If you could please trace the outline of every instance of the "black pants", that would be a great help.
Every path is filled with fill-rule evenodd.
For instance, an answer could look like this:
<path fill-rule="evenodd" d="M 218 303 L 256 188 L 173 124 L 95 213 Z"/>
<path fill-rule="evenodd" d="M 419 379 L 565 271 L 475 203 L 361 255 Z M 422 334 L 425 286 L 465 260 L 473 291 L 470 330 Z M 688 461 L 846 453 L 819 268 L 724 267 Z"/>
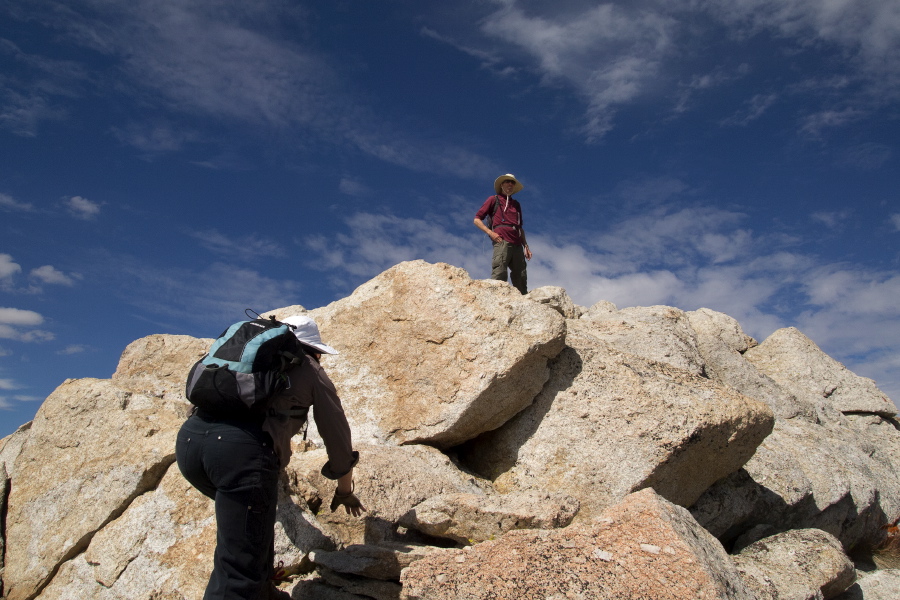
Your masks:
<path fill-rule="evenodd" d="M 186 479 L 203 494 L 214 500 L 217 526 L 217 543 L 214 556 L 214 566 L 203 600 L 254 600 L 268 598 L 274 554 L 274 528 L 276 513 L 279 466 L 270 437 L 256 425 L 206 419 L 196 415 L 186 421 L 179 432 L 176 443 L 176 457 L 179 468 Z"/>

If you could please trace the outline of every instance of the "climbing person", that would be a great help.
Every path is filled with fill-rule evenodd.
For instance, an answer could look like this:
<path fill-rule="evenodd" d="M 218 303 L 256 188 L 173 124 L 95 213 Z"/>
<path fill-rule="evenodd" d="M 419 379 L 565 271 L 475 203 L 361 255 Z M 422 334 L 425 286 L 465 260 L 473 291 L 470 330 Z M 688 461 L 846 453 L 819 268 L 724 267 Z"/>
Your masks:
<path fill-rule="evenodd" d="M 475 214 L 474 224 L 491 238 L 493 244 L 492 267 L 491 278 L 506 282 L 508 277 L 512 284 L 523 294 L 527 293 L 527 261 L 533 257 L 527 242 L 523 227 L 521 204 L 511 196 L 522 190 L 524 186 L 511 174 L 503 174 L 494 181 L 495 195 L 490 196 Z M 488 225 L 483 221 L 488 217 Z"/>
<path fill-rule="evenodd" d="M 325 444 L 328 459 L 321 471 L 322 475 L 338 482 L 330 507 L 332 512 L 342 506 L 348 514 L 359 517 L 366 509 L 354 493 L 353 472 L 360 454 L 353 450 L 350 428 L 334 385 L 320 364 L 321 354 L 338 354 L 337 350 L 323 343 L 316 323 L 308 316 L 294 316 L 281 321 L 291 326 L 303 352 L 298 363 L 287 371 L 288 387 L 270 399 L 265 410 L 256 412 L 253 418 L 223 418 L 199 409 L 184 423 L 177 436 L 176 459 L 182 474 L 197 489 L 215 502 L 217 533 L 212 572 L 203 600 L 262 600 L 282 594 L 270 580 L 274 574 L 274 531 L 279 473 L 288 463 L 291 454 L 290 439 L 303 429 L 310 406 L 319 433 Z"/>

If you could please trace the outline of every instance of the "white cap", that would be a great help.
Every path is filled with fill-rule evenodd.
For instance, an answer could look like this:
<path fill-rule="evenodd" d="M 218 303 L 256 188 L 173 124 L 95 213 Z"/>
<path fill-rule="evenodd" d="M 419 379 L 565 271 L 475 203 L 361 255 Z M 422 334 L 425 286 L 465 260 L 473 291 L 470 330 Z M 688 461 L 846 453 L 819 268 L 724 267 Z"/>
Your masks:
<path fill-rule="evenodd" d="M 327 345 L 322 342 L 318 327 L 314 320 L 307 316 L 300 315 L 298 316 L 292 316 L 280 321 L 292 327 L 294 334 L 301 343 L 305 345 L 320 351 L 326 354 L 339 354 L 337 350 Z"/>

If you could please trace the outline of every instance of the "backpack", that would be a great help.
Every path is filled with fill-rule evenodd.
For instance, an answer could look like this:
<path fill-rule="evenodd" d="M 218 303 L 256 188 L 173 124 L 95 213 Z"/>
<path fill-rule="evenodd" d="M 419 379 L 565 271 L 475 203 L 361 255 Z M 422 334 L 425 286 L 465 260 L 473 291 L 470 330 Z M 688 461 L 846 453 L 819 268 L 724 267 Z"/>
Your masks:
<path fill-rule="evenodd" d="M 265 415 L 269 399 L 286 389 L 288 381 L 286 371 L 299 362 L 304 352 L 290 325 L 277 321 L 274 316 L 266 320 L 257 314 L 255 319 L 235 323 L 229 327 L 213 342 L 207 354 L 194 364 L 187 377 L 185 392 L 187 399 L 197 407 L 213 417 L 239 419 L 259 418 Z"/>

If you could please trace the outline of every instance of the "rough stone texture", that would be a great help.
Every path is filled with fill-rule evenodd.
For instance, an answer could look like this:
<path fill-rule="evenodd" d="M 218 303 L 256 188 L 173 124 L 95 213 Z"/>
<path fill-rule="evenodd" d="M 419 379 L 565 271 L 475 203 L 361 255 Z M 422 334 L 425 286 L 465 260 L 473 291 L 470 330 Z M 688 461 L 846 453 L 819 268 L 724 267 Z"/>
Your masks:
<path fill-rule="evenodd" d="M 773 415 L 768 406 L 693 373 L 612 349 L 594 328 L 594 320 L 569 321 L 568 346 L 552 364 L 551 379 L 532 405 L 500 428 L 461 448 L 460 458 L 477 472 L 492 479 L 500 492 L 531 490 L 563 491 L 581 501 L 580 518 L 591 515 L 644 487 L 652 487 L 672 502 L 689 507 L 715 481 L 741 468 L 772 429 Z"/>
<path fill-rule="evenodd" d="M 312 550 L 331 565 L 283 586 L 294 599 L 395 600 L 401 592 L 398 583 L 333 569 L 398 574 L 398 565 L 426 552 L 404 571 L 449 569 L 448 575 L 518 598 L 583 598 L 748 597 L 734 565 L 686 513 L 653 494 L 692 508 L 693 516 L 735 553 L 790 530 L 814 527 L 834 535 L 857 556 L 884 540 L 884 526 L 900 517 L 900 424 L 867 385 L 792 332 L 780 333 L 757 347 L 732 318 L 704 309 L 687 313 L 666 306 L 620 310 L 603 300 L 586 310 L 568 305 L 564 290 L 548 287 L 525 298 L 501 282 L 473 281 L 457 268 L 416 262 L 402 264 L 369 282 L 349 298 L 311 313 L 321 322 L 325 340 L 343 352 L 322 360 L 345 399 L 362 459 L 355 473 L 358 493 L 369 510 L 361 520 L 327 509 L 336 485 L 319 474 L 326 452 L 295 437 L 295 455 L 282 483 L 276 528 L 276 559 L 300 573 Z M 183 376 L 211 342 L 183 336 L 148 336 L 128 346 L 112 379 L 67 381 L 46 400 L 33 423 L 0 441 L 0 510 L 6 523 L 3 586 L 7 598 L 178 600 L 198 597 L 207 580 L 214 539 L 211 502 L 189 487 L 172 465 L 175 434 L 190 406 L 183 398 Z M 462 551 L 455 547 L 506 528 L 513 514 L 539 528 L 558 527 L 572 511 L 565 502 L 520 502 L 537 494 L 570 494 L 581 503 L 573 525 L 559 529 L 515 530 Z M 891 589 L 892 570 L 866 575 L 846 593 Z M 429 507 L 436 515 L 422 531 L 401 525 L 404 515 Z M 386 561 L 360 568 L 347 559 L 361 548 L 376 548 Z M 871 568 L 896 566 L 897 552 L 874 550 Z M 451 516 L 454 539 L 434 537 L 443 515 Z M 774 582 L 782 571 L 756 561 L 760 576 Z M 797 557 L 808 557 L 808 539 L 788 542 Z M 308 311 L 296 305 L 272 311 L 282 318 Z M 492 419 L 507 422 L 473 440 L 447 447 L 494 426 Z M 476 465 L 497 482 L 480 478 L 462 464 Z M 526 576 L 538 583 L 533 592 L 515 582 Z M 423 422 L 419 431 L 405 427 L 403 419 Z"/>
<path fill-rule="evenodd" d="M 397 543 L 377 545 L 351 545 L 337 551 L 328 551 L 318 550 L 311 553 L 310 558 L 317 565 L 325 567 L 339 573 L 356 575 L 377 580 L 400 580 L 401 571 L 416 561 L 442 551 L 430 546 L 419 546 Z"/>
<path fill-rule="evenodd" d="M 350 574 L 334 572 L 326 568 L 320 568 L 318 571 L 323 581 L 345 593 L 356 594 L 363 596 L 365 600 L 399 600 L 402 587 L 398 582 L 391 581 L 377 580 Z M 320 596 L 309 596 L 317 600 Z"/>
<path fill-rule="evenodd" d="M 834 600 L 897 600 L 900 595 L 900 569 L 878 571 L 871 573 L 862 573 L 855 584 L 842 593 L 834 597 Z"/>
<path fill-rule="evenodd" d="M 460 471 L 442 452 L 427 446 L 389 446 L 355 445 L 361 456 L 359 465 L 354 474 L 357 495 L 368 511 L 362 519 L 354 518 L 341 509 L 333 513 L 328 509 L 336 483 L 323 477 L 319 471 L 328 458 L 324 450 L 315 450 L 294 455 L 286 469 L 290 483 L 298 497 L 304 498 L 315 514 L 317 520 L 329 534 L 346 545 L 357 544 L 372 544 L 392 539 L 393 526 L 414 507 L 429 498 L 444 494 L 463 493 L 484 494 L 493 492 L 492 484 Z"/>
<path fill-rule="evenodd" d="M 292 600 L 371 600 L 371 596 L 364 596 L 342 590 L 326 584 L 319 579 L 301 581 L 290 587 L 290 596 Z M 375 600 L 382 600 L 379 597 Z"/>
<path fill-rule="evenodd" d="M 565 289 L 557 286 L 542 286 L 531 291 L 525 296 L 530 300 L 547 305 L 553 308 L 567 319 L 578 319 L 586 310 L 584 307 L 576 306 L 568 295 Z"/>
<path fill-rule="evenodd" d="M 514 492 L 502 495 L 464 494 L 450 494 L 433 497 L 419 504 L 401 518 L 400 523 L 436 537 L 444 537 L 463 544 L 471 544 L 493 539 L 513 529 L 550 529 L 568 526 L 578 511 L 580 504 L 575 498 L 564 494 L 531 491 L 533 492 Z"/>
<path fill-rule="evenodd" d="M 577 525 L 558 530 L 519 530 L 508 533 L 496 540 L 415 562 L 402 573 L 403 598 L 407 600 L 468 600 L 495 598 L 543 599 L 558 598 L 661 600 L 752 599 L 733 563 L 715 539 L 695 523 L 687 511 L 668 502 L 649 489 L 628 496 L 622 503 L 605 511 L 596 523 Z"/>
<path fill-rule="evenodd" d="M 892 482 L 897 482 L 897 458 L 891 465 L 886 456 L 879 460 L 870 455 L 864 439 L 855 438 L 853 425 L 840 431 L 800 419 L 778 419 L 772 434 L 765 439 L 752 458 L 744 467 L 745 477 L 733 477 L 716 483 L 699 498 L 691 510 L 699 522 L 727 543 L 743 532 L 760 525 L 768 526 L 770 532 L 796 528 L 818 528 L 835 535 L 848 548 L 878 540 L 883 525 L 900 515 L 900 488 Z M 882 432 L 900 440 L 900 432 L 888 425 Z"/>
<path fill-rule="evenodd" d="M 627 308 L 612 312 L 589 312 L 592 333 L 616 349 L 653 361 L 670 365 L 697 375 L 704 374 L 704 360 L 698 349 L 696 336 L 686 312 L 676 308 L 661 306 Z"/>
<path fill-rule="evenodd" d="M 107 525 L 95 535 L 86 551 L 63 564 L 50 585 L 41 592 L 40 600 L 61 600 L 80 599 L 113 600 L 124 598 L 148 598 L 148 590 L 154 590 L 159 598 L 201 598 L 211 569 L 216 530 L 212 503 L 191 487 L 181 475 L 176 466 L 172 465 L 157 489 L 138 497 L 121 516 Z"/>
<path fill-rule="evenodd" d="M 893 402 L 880 391 L 872 380 L 854 374 L 841 364 L 824 353 L 817 345 L 794 327 L 777 330 L 758 346 L 747 351 L 744 356 L 761 371 L 770 377 L 790 393 L 813 404 L 825 401 L 827 405 L 840 412 L 870 413 L 890 418 L 897 415 L 897 409 Z"/>
<path fill-rule="evenodd" d="M 200 339 L 179 335 L 152 335 L 137 340 L 128 345 L 122 355 L 112 379 L 118 386 L 130 391 L 158 398 L 180 402 L 185 405 L 185 417 L 190 407 L 184 396 L 186 373 L 208 350 L 214 339 Z"/>
<path fill-rule="evenodd" d="M 15 462 L 21 452 L 22 448 L 30 433 L 31 422 L 21 426 L 14 432 L 0 441 L 0 515 L 7 515 L 7 500 L 10 489 L 10 483 L 15 474 Z M 2 583 L 5 551 L 5 531 L 0 530 L 0 581 Z"/>
<path fill-rule="evenodd" d="M 773 433 L 764 441 L 744 469 L 745 477 L 722 479 L 705 492 L 691 509 L 698 521 L 729 545 L 740 538 L 742 544 L 752 542 L 756 537 L 794 528 L 819 528 L 837 536 L 846 548 L 871 544 L 878 540 L 882 526 L 900 516 L 900 453 L 900 426 L 895 418 L 888 417 L 894 405 L 867 379 L 856 376 L 825 354 L 797 330 L 790 328 L 775 332 L 759 346 L 750 346 L 744 353 L 747 365 L 793 398 L 793 404 L 776 393 L 770 394 L 769 402 L 778 417 Z M 747 394 L 761 399 L 769 385 L 757 386 L 738 362 L 721 360 L 723 353 L 704 353 L 712 374 Z M 691 317 L 697 331 L 702 327 L 692 313 Z M 698 333 L 702 351 L 704 335 Z"/>
<path fill-rule="evenodd" d="M 834 536 L 818 529 L 799 529 L 765 538 L 750 545 L 732 558 L 748 587 L 753 590 L 757 600 L 814 600 L 819 597 L 827 600 L 836 596 L 852 585 L 856 577 L 853 562 L 844 554 L 841 544 Z"/>
<path fill-rule="evenodd" d="M 800 416 L 814 420 L 816 412 L 813 406 L 798 399 L 784 390 L 769 377 L 757 370 L 752 363 L 746 360 L 743 355 L 749 348 L 756 346 L 757 342 L 745 334 L 736 320 L 726 315 L 707 309 L 702 309 L 687 313 L 689 322 L 695 333 L 699 352 L 705 364 L 705 374 L 712 379 L 729 386 L 751 398 L 765 402 L 771 407 L 776 417 L 789 418 Z"/>
<path fill-rule="evenodd" d="M 552 308 L 526 299 L 513 288 L 491 280 L 472 280 L 464 270 L 448 265 L 416 261 L 397 265 L 356 289 L 351 296 L 309 313 L 317 321 L 324 340 L 340 351 L 340 355 L 327 357 L 327 369 L 342 398 L 356 440 L 371 443 L 425 443 L 445 449 L 502 425 L 505 421 L 528 405 L 540 390 L 549 375 L 547 361 L 558 354 L 564 345 L 565 319 Z"/>
<path fill-rule="evenodd" d="M 67 381 L 47 398 L 37 413 L 29 435 L 15 463 L 16 476 L 9 498 L 7 513 L 7 547 L 17 549 L 7 553 L 4 576 L 9 600 L 29 598 L 46 583 L 58 566 L 84 549 L 96 531 L 123 512 L 137 496 L 155 487 L 174 458 L 174 437 L 182 421 L 178 408 L 173 403 L 126 391 L 106 380 L 82 379 Z"/>

